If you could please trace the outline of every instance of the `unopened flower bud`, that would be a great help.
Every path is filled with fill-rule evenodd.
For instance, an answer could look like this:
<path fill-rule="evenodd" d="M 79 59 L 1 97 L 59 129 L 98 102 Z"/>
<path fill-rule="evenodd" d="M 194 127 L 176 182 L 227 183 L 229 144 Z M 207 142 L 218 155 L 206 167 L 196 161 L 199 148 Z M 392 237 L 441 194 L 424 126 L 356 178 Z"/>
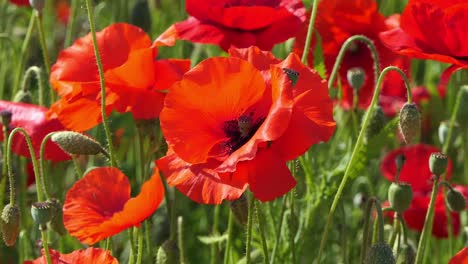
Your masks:
<path fill-rule="evenodd" d="M 146 0 L 140 0 L 136 1 L 133 7 L 131 12 L 130 23 L 143 29 L 146 32 L 150 34 L 152 21 L 151 20 L 151 15 L 149 11 L 148 1 Z"/>
<path fill-rule="evenodd" d="M 399 125 L 400 131 L 404 139 L 407 144 L 412 142 L 415 138 L 419 136 L 421 128 L 421 123 L 420 114 L 418 109 L 415 103 L 405 103 L 400 112 L 399 117 Z"/>
<path fill-rule="evenodd" d="M 458 191 L 454 189 L 450 189 L 446 194 L 446 202 L 449 209 L 454 212 L 460 212 L 466 209 L 466 201 L 464 196 Z"/>
<path fill-rule="evenodd" d="M 50 203 L 48 202 L 37 202 L 32 204 L 31 209 L 31 214 L 33 219 L 39 226 L 41 230 L 44 230 L 47 223 L 48 222 L 52 219 L 53 215 L 53 210 Z"/>
<path fill-rule="evenodd" d="M 449 130 L 449 121 L 444 121 L 440 123 L 438 130 L 438 134 L 439 140 L 442 145 L 446 144 L 447 139 Z M 450 142 L 449 144 L 453 144 L 458 135 L 460 131 L 460 127 L 458 123 L 455 122 L 452 129 L 452 133 L 451 137 Z"/>
<path fill-rule="evenodd" d="M 156 259 L 156 263 L 159 264 L 178 264 L 179 262 L 179 250 L 176 242 L 172 240 L 166 240 L 161 246 L 158 250 Z"/>
<path fill-rule="evenodd" d="M 230 201 L 230 207 L 235 219 L 237 223 L 243 226 L 247 225 L 248 213 L 248 202 L 245 196 L 246 195 L 242 195 L 236 200 Z"/>
<path fill-rule="evenodd" d="M 30 6 L 39 12 L 43 12 L 41 11 L 44 9 L 45 5 L 45 0 L 29 0 Z"/>
<path fill-rule="evenodd" d="M 395 211 L 399 213 L 403 213 L 406 209 L 408 209 L 411 203 L 413 196 L 413 194 L 412 189 L 410 185 L 405 183 L 392 183 L 389 188 L 388 191 L 388 199 L 392 207 Z"/>
<path fill-rule="evenodd" d="M 467 128 L 468 126 L 468 121 L 467 123 L 468 117 L 468 85 L 464 85 L 460 88 L 461 90 L 461 98 L 459 107 L 456 118 L 458 122 L 462 127 Z"/>
<path fill-rule="evenodd" d="M 416 253 L 414 247 L 408 244 L 403 244 L 397 257 L 396 263 L 399 264 L 414 264 Z"/>
<path fill-rule="evenodd" d="M 437 176 L 439 176 L 443 174 L 446 170 L 448 163 L 448 157 L 442 153 L 438 152 L 431 154 L 429 160 L 429 166 L 431 173 Z"/>
<path fill-rule="evenodd" d="M 371 139 L 372 137 L 376 135 L 382 130 L 385 125 L 386 121 L 385 115 L 381 107 L 377 105 L 374 109 L 371 116 L 370 115 L 370 119 L 365 135 L 367 140 Z M 367 116 L 369 112 L 368 113 L 368 110 L 363 118 L 364 121 Z"/>
<path fill-rule="evenodd" d="M 107 151 L 95 140 L 91 138 L 80 133 L 69 131 L 60 131 L 62 132 L 57 132 L 53 134 L 51 138 L 53 142 L 57 143 L 64 151 L 70 154 L 87 155 L 94 155 L 102 153 L 109 157 Z"/>
<path fill-rule="evenodd" d="M 30 104 L 33 102 L 33 98 L 31 93 L 30 92 L 30 91 L 19 90 L 15 95 L 13 99 L 14 102 L 18 102 Z"/>
<path fill-rule="evenodd" d="M 53 214 L 52 218 L 48 224 L 47 223 L 47 227 L 62 236 L 66 234 L 67 232 L 63 222 L 63 207 L 61 203 L 56 199 L 53 199 L 49 201 L 53 210 Z"/>
<path fill-rule="evenodd" d="M 4 208 L 2 212 L 1 219 L 1 227 L 4 241 L 7 246 L 12 246 L 15 244 L 19 234 L 20 222 L 20 211 L 17 205 L 7 204 Z"/>
<path fill-rule="evenodd" d="M 368 250 L 368 252 L 366 258 L 364 262 L 366 264 L 395 264 L 396 262 L 394 257 L 393 252 L 389 245 L 388 245 L 384 242 L 379 242 L 375 244 Z"/>
<path fill-rule="evenodd" d="M 400 172 L 403 167 L 406 160 L 406 157 L 402 154 L 398 155 L 397 155 L 395 159 L 396 169 L 397 167 L 397 172 Z"/>
<path fill-rule="evenodd" d="M 3 127 L 4 127 L 8 128 L 12 120 L 12 112 L 7 110 L 2 110 L 4 111 L 0 111 L 1 122 L 2 122 Z"/>
<path fill-rule="evenodd" d="M 365 83 L 366 75 L 364 69 L 360 67 L 352 67 L 354 68 L 350 68 L 347 72 L 347 80 L 350 85 L 354 90 L 359 91 L 363 87 Z"/>

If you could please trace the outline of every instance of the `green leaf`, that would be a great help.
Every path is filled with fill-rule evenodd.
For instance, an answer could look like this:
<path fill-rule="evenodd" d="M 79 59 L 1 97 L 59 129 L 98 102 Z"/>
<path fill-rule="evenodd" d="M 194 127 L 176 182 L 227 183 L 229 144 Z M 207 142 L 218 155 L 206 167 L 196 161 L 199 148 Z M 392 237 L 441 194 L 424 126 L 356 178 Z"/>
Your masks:
<path fill-rule="evenodd" d="M 222 234 L 224 235 L 216 235 L 204 236 L 200 236 L 196 237 L 204 244 L 206 244 L 208 245 L 222 242 L 226 240 L 227 240 L 228 236 L 227 234 Z"/>
<path fill-rule="evenodd" d="M 323 54 L 322 46 L 322 42 L 320 34 L 316 31 L 315 30 L 316 44 L 314 51 L 314 63 L 313 67 L 319 74 L 323 79 L 325 79 L 327 75 L 325 65 Z"/>
<path fill-rule="evenodd" d="M 368 154 L 369 158 L 376 157 L 380 156 L 380 153 L 382 149 L 386 144 L 394 139 L 397 130 L 398 124 L 398 117 L 395 117 L 385 125 L 383 129 L 377 134 L 371 138 L 370 139 L 367 143 Z"/>

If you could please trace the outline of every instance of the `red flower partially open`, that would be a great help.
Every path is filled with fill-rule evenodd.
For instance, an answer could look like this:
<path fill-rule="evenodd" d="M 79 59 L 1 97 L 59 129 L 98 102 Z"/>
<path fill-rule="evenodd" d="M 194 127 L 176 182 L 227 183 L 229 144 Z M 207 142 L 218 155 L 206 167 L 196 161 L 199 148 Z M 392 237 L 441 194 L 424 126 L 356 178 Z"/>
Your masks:
<path fill-rule="evenodd" d="M 320 35 L 325 66 L 328 74 L 330 74 L 342 45 L 348 38 L 354 35 L 363 35 L 374 41 L 380 57 L 380 64 L 382 68 L 391 65 L 395 64 L 400 60 L 404 60 L 400 65 L 405 72 L 409 66 L 408 59 L 402 59 L 383 46 L 380 42 L 378 38 L 379 33 L 394 27 L 399 23 L 399 16 L 392 16 L 387 19 L 378 12 L 377 5 L 374 0 L 321 0 L 318 6 L 318 14 L 315 25 L 315 29 Z M 374 78 L 373 61 L 369 50 L 364 43 L 357 43 L 346 52 L 339 69 L 339 77 L 342 87 L 342 96 L 341 105 L 346 109 L 351 108 L 353 103 L 353 90 L 346 78 L 348 70 L 354 67 L 360 67 L 365 71 L 366 75 L 365 84 L 360 90 L 358 96 L 359 96 L 358 107 L 365 109 L 370 103 L 374 89 Z M 297 53 L 302 54 L 304 48 L 306 36 L 308 28 L 304 26 L 301 32 L 297 35 L 294 49 Z M 309 65 L 314 65 L 314 53 L 317 43 L 317 37 L 313 36 L 309 51 L 308 59 Z M 392 85 L 396 84 L 400 87 L 404 88 L 404 84 L 398 74 L 390 73 L 386 80 L 392 81 Z"/>
<path fill-rule="evenodd" d="M 157 60 L 157 47 L 164 44 L 158 41 L 152 43 L 149 37 L 142 29 L 128 24 L 118 23 L 110 26 L 97 33 L 97 40 L 104 68 L 106 88 L 106 111 L 109 115 L 113 109 L 118 112 L 131 112 L 136 119 L 144 119 L 157 118 L 162 107 L 165 93 L 172 83 L 180 79 L 183 73 L 190 68 L 190 60 L 167 59 Z M 91 35 L 79 39 L 70 47 L 61 52 L 57 61 L 53 66 L 50 77 L 51 84 L 61 97 L 59 101 L 53 104 L 49 116 L 56 116 L 67 128 L 77 131 L 88 130 L 101 122 L 100 85 L 98 71 L 95 60 Z"/>
<path fill-rule="evenodd" d="M 431 190 L 432 182 L 431 180 L 433 176 L 429 168 L 429 158 L 432 153 L 441 151 L 437 147 L 421 144 L 415 145 L 408 145 L 392 151 L 385 156 L 381 164 L 381 172 L 385 178 L 386 178 L 390 181 L 395 181 L 395 176 L 397 170 L 395 160 L 398 155 L 404 155 L 406 159 L 399 176 L 399 180 L 410 184 L 414 192 L 420 192 L 425 193 Z M 451 178 L 452 168 L 451 160 L 449 160 L 446 173 L 446 179 Z"/>
<path fill-rule="evenodd" d="M 46 116 L 48 109 L 44 107 L 30 104 L 12 102 L 0 100 L 0 111 L 7 111 L 11 113 L 12 117 L 9 129 L 11 130 L 17 127 L 23 128 L 31 138 L 36 157 L 39 158 L 39 154 L 41 143 L 45 136 L 51 132 L 65 130 L 62 124 L 55 118 L 49 118 Z M 45 151 L 45 159 L 55 161 L 71 160 L 71 156 L 66 153 L 56 144 L 49 140 L 46 144 Z M 30 153 L 25 138 L 21 133 L 17 133 L 14 137 L 12 143 L 12 150 L 15 154 L 26 157 L 30 157 Z M 0 133 L 0 141 L 4 141 L 3 133 Z"/>
<path fill-rule="evenodd" d="M 206 59 L 186 74 L 182 80 L 174 85 L 166 98 L 164 107 L 161 113 L 161 127 L 170 148 L 168 154 L 157 162 L 169 184 L 174 185 L 182 192 L 199 203 L 221 203 L 223 199 L 232 200 L 238 198 L 248 185 L 255 196 L 262 201 L 271 200 L 286 193 L 295 186 L 295 181 L 286 165 L 286 161 L 293 159 L 304 153 L 312 144 L 330 139 L 336 125 L 333 119 L 332 103 L 329 97 L 326 84 L 317 73 L 302 65 L 298 57 L 292 54 L 278 65 L 271 54 L 253 47 L 248 49 L 231 53 L 238 57 Z"/>
<path fill-rule="evenodd" d="M 456 255 L 452 257 L 448 264 L 468 264 L 468 247 L 464 247 L 463 249 L 459 251 Z"/>
<path fill-rule="evenodd" d="M 242 48 L 246 48 L 254 45 L 264 50 L 271 50 L 274 45 L 287 40 L 295 35 L 305 20 L 305 8 L 300 0 L 211 0 L 186 0 L 186 11 L 190 16 L 187 20 L 176 23 L 162 34 L 161 38 L 173 37 L 194 42 L 213 44 L 219 45 L 223 49 L 227 51 L 231 46 Z"/>
<path fill-rule="evenodd" d="M 128 179 L 122 172 L 115 168 L 111 167 L 103 167 L 94 169 L 87 173 L 81 180 L 77 181 L 67 193 L 63 208 L 64 216 L 64 224 L 70 235 L 75 237 L 83 243 L 91 245 L 133 226 L 137 226 L 143 221 L 152 215 L 159 206 L 163 199 L 164 195 L 164 190 L 157 167 L 151 179 L 143 184 L 140 194 L 134 198 L 130 198 L 130 185 Z"/>
<path fill-rule="evenodd" d="M 76 250 L 71 253 L 67 254 L 62 254 L 59 252 L 52 249 L 49 250 L 51 258 L 52 264 L 88 264 L 92 263 L 107 264 L 119 264 L 118 260 L 111 256 L 109 251 L 98 248 L 86 248 L 88 249 Z M 42 252 L 42 256 L 34 260 L 23 261 L 25 262 L 22 264 L 47 264 L 46 255 L 45 257 L 44 252 Z"/>

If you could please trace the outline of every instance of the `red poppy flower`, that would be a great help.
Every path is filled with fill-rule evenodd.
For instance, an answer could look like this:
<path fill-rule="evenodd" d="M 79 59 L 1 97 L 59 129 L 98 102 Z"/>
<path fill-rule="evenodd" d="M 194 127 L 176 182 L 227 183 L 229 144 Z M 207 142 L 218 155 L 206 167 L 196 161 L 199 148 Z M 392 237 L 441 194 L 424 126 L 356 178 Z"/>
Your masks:
<path fill-rule="evenodd" d="M 147 34 L 141 29 L 128 24 L 120 23 L 112 25 L 97 33 L 97 39 L 103 63 L 107 91 L 106 96 L 106 110 L 108 115 L 113 110 L 120 112 L 131 112 L 136 119 L 149 119 L 158 117 L 165 95 L 164 90 L 168 89 L 173 82 L 181 78 L 182 74 L 190 68 L 190 61 L 173 59 L 156 60 L 157 52 L 157 47 L 164 44 L 158 40 L 152 44 Z M 52 105 L 49 116 L 56 116 L 67 128 L 77 131 L 88 130 L 101 122 L 100 87 L 98 71 L 95 61 L 91 34 L 79 39 L 70 47 L 61 52 L 57 61 L 52 68 L 50 79 L 51 84 L 61 97 L 59 101 Z"/>
<path fill-rule="evenodd" d="M 456 255 L 452 257 L 448 264 L 468 264 L 468 247 L 464 247 L 463 249 L 459 251 Z"/>
<path fill-rule="evenodd" d="M 394 181 L 397 170 L 395 160 L 398 155 L 404 155 L 406 159 L 400 173 L 399 180 L 410 184 L 414 192 L 420 192 L 425 193 L 432 190 L 432 174 L 429 168 L 429 158 L 432 153 L 441 151 L 437 147 L 421 144 L 415 145 L 408 145 L 392 151 L 385 156 L 381 164 L 381 171 L 384 177 L 390 181 Z M 452 167 L 450 159 L 449 161 L 446 175 L 446 179 L 451 178 Z"/>
<path fill-rule="evenodd" d="M 60 22 L 64 24 L 67 24 L 70 16 L 70 6 L 67 0 L 58 0 L 55 6 L 56 14 L 57 17 Z"/>
<path fill-rule="evenodd" d="M 130 185 L 128 179 L 122 172 L 115 168 L 111 167 L 104 167 L 94 169 L 87 173 L 81 180 L 77 181 L 67 193 L 63 208 L 64 214 L 64 224 L 69 233 L 83 243 L 90 245 L 120 232 L 130 227 L 138 225 L 153 214 L 163 200 L 164 190 L 157 168 L 150 180 L 143 184 L 140 194 L 134 198 L 130 198 Z"/>
<path fill-rule="evenodd" d="M 71 253 L 67 254 L 62 254 L 59 252 L 52 249 L 49 250 L 52 262 L 52 264 L 67 264 L 65 263 L 82 264 L 96 263 L 103 264 L 119 264 L 118 260 L 111 256 L 109 251 L 98 248 L 86 248 L 88 249 L 76 250 Z M 47 264 L 46 255 L 45 257 L 44 252 L 42 252 L 42 256 L 34 260 L 24 261 L 24 264 Z"/>
<path fill-rule="evenodd" d="M 264 201 L 271 200 L 286 193 L 295 186 L 295 181 L 286 165 L 286 161 L 293 159 L 304 153 L 312 144 L 329 139 L 334 131 L 332 103 L 329 97 L 326 84 L 317 73 L 302 65 L 296 55 L 292 54 L 285 60 L 278 64 L 270 53 L 262 52 L 256 47 L 230 53 L 246 59 L 236 57 L 207 59 L 184 75 L 183 79 L 175 84 L 166 98 L 164 107 L 161 113 L 161 128 L 170 148 L 166 156 L 156 162 L 170 184 L 175 186 L 190 198 L 201 203 L 221 203 L 223 199 L 232 200 L 237 199 L 248 186 L 257 199 Z"/>
<path fill-rule="evenodd" d="M 30 6 L 29 0 L 10 0 L 8 1 L 18 6 Z"/>
<path fill-rule="evenodd" d="M 325 0 L 319 2 L 318 9 L 318 14 L 315 25 L 315 28 L 320 35 L 322 44 L 322 48 L 326 70 L 330 74 L 339 52 L 344 42 L 350 37 L 358 34 L 363 35 L 374 41 L 379 54 L 381 67 L 384 67 L 396 64 L 400 58 L 382 45 L 378 38 L 379 33 L 394 27 L 399 23 L 399 16 L 392 16 L 387 19 L 382 15 L 378 11 L 377 5 L 374 0 L 357 0 L 353 1 L 343 0 Z M 351 108 L 353 103 L 353 90 L 347 80 L 347 73 L 349 69 L 356 67 L 364 69 L 366 76 L 365 84 L 359 91 L 359 96 L 358 107 L 365 109 L 370 103 L 374 89 L 374 77 L 373 62 L 370 51 L 364 43 L 357 43 L 345 54 L 339 70 L 339 79 L 341 80 L 342 92 L 342 98 L 341 105 L 346 109 Z M 302 55 L 308 28 L 305 25 L 302 30 L 296 38 L 294 49 L 298 53 Z M 317 38 L 313 37 L 309 52 L 308 61 L 310 65 L 314 65 L 314 52 L 317 42 Z M 405 86 L 398 74 L 390 73 L 386 81 L 393 80 L 393 84 L 397 83 L 401 87 Z M 409 63 L 406 59 L 401 65 L 406 72 Z"/>
<path fill-rule="evenodd" d="M 287 40 L 295 35 L 305 20 L 305 9 L 301 0 L 252 0 L 248 1 L 242 0 L 186 0 L 186 11 L 190 16 L 187 20 L 176 23 L 163 33 L 162 38 L 173 37 L 194 42 L 213 44 L 219 45 L 223 49 L 227 51 L 231 46 L 242 48 L 246 48 L 254 45 L 264 50 L 271 50 L 274 45 Z"/>
<path fill-rule="evenodd" d="M 41 144 L 44 137 L 51 132 L 65 130 L 62 124 L 55 118 L 47 118 L 46 114 L 48 110 L 47 108 L 35 105 L 29 104 L 12 102 L 0 100 L 0 111 L 7 111 L 11 113 L 12 117 L 10 125 L 10 130 L 19 127 L 23 128 L 31 138 L 36 157 L 38 158 Z M 70 155 L 66 154 L 60 147 L 51 141 L 47 141 L 45 149 L 45 159 L 55 161 L 61 161 L 71 159 Z M 21 133 L 16 133 L 12 142 L 12 150 L 15 154 L 26 157 L 30 157 L 30 153 L 25 138 Z M 0 133 L 0 141 L 4 141 L 3 133 Z"/>

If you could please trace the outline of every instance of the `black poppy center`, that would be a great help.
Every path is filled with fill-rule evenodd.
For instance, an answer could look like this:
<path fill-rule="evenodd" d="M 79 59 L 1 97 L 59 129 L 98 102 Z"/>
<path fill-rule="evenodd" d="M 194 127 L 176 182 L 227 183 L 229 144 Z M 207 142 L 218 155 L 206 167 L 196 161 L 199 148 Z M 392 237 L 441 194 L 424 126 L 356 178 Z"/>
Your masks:
<path fill-rule="evenodd" d="M 227 138 L 229 139 L 225 142 L 225 146 L 230 154 L 239 148 L 251 139 L 263 122 L 264 118 L 262 117 L 255 120 L 253 118 L 253 112 L 248 115 L 242 115 L 237 119 L 226 121 L 225 120 L 223 130 Z"/>

